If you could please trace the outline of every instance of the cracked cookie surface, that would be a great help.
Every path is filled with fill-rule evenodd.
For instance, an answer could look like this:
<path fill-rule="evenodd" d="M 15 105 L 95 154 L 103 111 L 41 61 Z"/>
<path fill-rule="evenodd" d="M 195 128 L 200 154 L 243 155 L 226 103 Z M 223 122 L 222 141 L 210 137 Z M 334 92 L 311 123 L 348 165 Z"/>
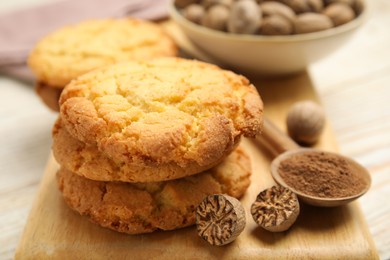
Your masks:
<path fill-rule="evenodd" d="M 196 164 L 188 165 L 188 167 L 182 168 L 173 163 L 161 163 L 158 167 L 148 166 L 142 163 L 135 162 L 130 164 L 119 160 L 114 160 L 98 150 L 96 145 L 84 143 L 72 137 L 62 125 L 61 120 L 58 119 L 53 128 L 53 138 L 52 149 L 54 157 L 61 166 L 74 173 L 92 180 L 103 181 L 143 182 L 154 182 L 175 179 L 183 177 L 204 171 L 211 167 L 201 167 Z M 217 161 L 215 165 L 221 162 Z"/>
<path fill-rule="evenodd" d="M 174 42 L 164 31 L 159 25 L 151 22 L 128 18 L 126 19 L 112 19 L 90 20 L 64 27 L 48 35 L 38 42 L 29 55 L 28 62 L 29 66 L 39 81 L 51 87 L 62 88 L 72 80 L 73 78 L 97 68 L 118 62 L 130 60 L 139 60 L 148 59 L 161 56 L 177 56 L 177 48 Z"/>
<path fill-rule="evenodd" d="M 221 164 L 200 174 L 172 181 L 134 184 L 118 182 L 103 182 L 90 180 L 75 174 L 62 167 L 57 173 L 57 181 L 64 198 L 69 207 L 88 218 L 93 222 L 116 231 L 132 234 L 148 233 L 157 230 L 171 230 L 193 225 L 195 221 L 195 208 L 208 195 L 219 193 L 224 193 L 234 197 L 239 198 L 244 194 L 250 183 L 251 166 L 250 159 L 242 148 L 238 147 L 235 151 L 230 154 Z"/>
<path fill-rule="evenodd" d="M 177 58 L 161 58 L 150 61 L 122 63 L 96 70 L 72 81 L 63 91 L 60 98 L 60 115 L 64 126 L 72 137 L 84 143 L 96 146 L 98 150 L 113 160 L 125 164 L 136 165 L 140 167 L 158 167 L 169 164 L 181 169 L 177 172 L 189 170 L 177 178 L 197 173 L 191 170 L 196 168 L 204 170 L 213 166 L 229 154 L 237 145 L 242 135 L 252 137 L 259 134 L 261 128 L 263 104 L 254 86 L 244 77 L 202 62 Z"/>

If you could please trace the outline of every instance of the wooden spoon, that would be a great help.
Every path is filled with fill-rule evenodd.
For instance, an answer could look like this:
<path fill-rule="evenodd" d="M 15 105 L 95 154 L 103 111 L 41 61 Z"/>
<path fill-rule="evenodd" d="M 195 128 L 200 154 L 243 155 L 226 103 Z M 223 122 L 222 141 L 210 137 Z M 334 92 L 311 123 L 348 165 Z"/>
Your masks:
<path fill-rule="evenodd" d="M 311 205 L 323 207 L 330 207 L 344 205 L 358 198 L 368 191 L 371 184 L 371 178 L 369 172 L 361 165 L 352 159 L 335 153 L 327 152 L 316 149 L 302 148 L 298 145 L 289 137 L 276 127 L 272 122 L 265 118 L 264 121 L 263 133 L 255 139 L 276 157 L 271 164 L 271 172 L 272 176 L 277 183 L 292 190 L 299 197 L 301 201 Z M 361 190 L 361 191 L 352 196 L 336 198 L 318 197 L 306 194 L 295 189 L 286 183 L 279 173 L 280 163 L 294 155 L 300 154 L 301 156 L 310 154 L 312 155 L 316 153 L 323 155 L 326 154 L 336 156 L 343 159 L 349 163 L 351 169 L 363 178 L 365 185 Z"/>

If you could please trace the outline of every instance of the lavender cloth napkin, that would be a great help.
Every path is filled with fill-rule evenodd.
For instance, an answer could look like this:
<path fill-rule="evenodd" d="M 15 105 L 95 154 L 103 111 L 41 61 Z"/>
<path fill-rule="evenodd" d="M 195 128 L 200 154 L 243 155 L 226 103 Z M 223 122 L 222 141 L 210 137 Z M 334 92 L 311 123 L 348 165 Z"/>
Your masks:
<path fill-rule="evenodd" d="M 161 19 L 167 17 L 167 8 L 169 0 L 62 0 L 5 14 L 0 14 L 0 72 L 28 82 L 33 82 L 34 78 L 31 72 L 26 65 L 26 60 L 29 52 L 33 48 L 37 41 L 49 33 L 65 25 L 79 22 L 86 19 L 113 18 L 119 18 L 129 16 L 142 19 L 155 20 Z"/>

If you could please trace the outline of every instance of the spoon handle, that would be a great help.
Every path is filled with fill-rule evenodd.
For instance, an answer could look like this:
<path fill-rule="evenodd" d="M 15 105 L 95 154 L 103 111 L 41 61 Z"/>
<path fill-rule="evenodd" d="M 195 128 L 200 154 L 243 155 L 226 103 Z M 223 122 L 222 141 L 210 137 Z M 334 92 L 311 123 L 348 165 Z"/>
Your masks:
<path fill-rule="evenodd" d="M 300 148 L 298 144 L 296 143 L 289 137 L 284 133 L 273 123 L 265 117 L 263 123 L 263 130 L 262 134 L 257 136 L 256 140 L 268 150 L 275 157 L 280 154 L 286 151 Z"/>

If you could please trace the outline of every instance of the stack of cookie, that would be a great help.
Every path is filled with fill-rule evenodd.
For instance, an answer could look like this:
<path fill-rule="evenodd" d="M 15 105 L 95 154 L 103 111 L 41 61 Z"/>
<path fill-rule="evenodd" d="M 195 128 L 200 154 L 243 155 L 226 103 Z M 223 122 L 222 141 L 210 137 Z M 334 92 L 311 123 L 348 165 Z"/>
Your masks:
<path fill-rule="evenodd" d="M 241 136 L 253 137 L 260 132 L 263 106 L 261 99 L 255 88 L 246 78 L 206 63 L 178 58 L 160 58 L 155 60 L 121 63 L 98 69 L 78 77 L 65 87 L 60 97 L 60 114 L 53 130 L 53 154 L 61 167 L 57 174 L 59 187 L 68 205 L 76 211 L 104 227 L 131 234 L 147 233 L 156 230 L 171 230 L 195 224 L 195 208 L 208 194 L 225 193 L 238 198 L 243 195 L 250 182 L 251 167 L 249 158 L 239 144 Z"/>
<path fill-rule="evenodd" d="M 40 40 L 33 49 L 29 57 L 28 62 L 29 66 L 37 78 L 36 91 L 46 105 L 53 110 L 59 111 L 58 100 L 62 90 L 66 84 L 76 77 L 97 68 L 120 62 L 134 60 L 144 60 L 157 57 L 177 56 L 177 47 L 173 41 L 158 24 L 146 21 L 129 18 L 125 19 L 114 19 L 92 20 L 82 22 L 78 24 L 67 26 L 52 33 Z"/>

